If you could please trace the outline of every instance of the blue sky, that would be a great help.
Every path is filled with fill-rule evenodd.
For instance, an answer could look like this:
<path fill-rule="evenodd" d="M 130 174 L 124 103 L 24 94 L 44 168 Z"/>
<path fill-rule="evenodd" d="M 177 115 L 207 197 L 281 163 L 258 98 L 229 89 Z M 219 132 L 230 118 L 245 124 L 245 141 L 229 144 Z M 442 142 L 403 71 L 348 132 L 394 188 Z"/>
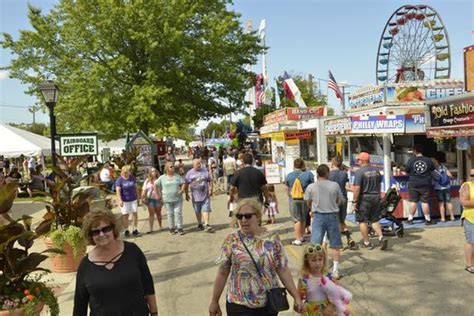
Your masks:
<path fill-rule="evenodd" d="M 235 0 L 234 10 L 242 14 L 242 23 L 252 19 L 254 28 L 258 28 L 261 19 L 266 19 L 266 44 L 270 48 L 267 55 L 268 72 L 270 79 L 282 74 L 286 70 L 294 74 L 306 75 L 311 73 L 317 78 L 327 79 L 327 70 L 331 70 L 336 80 L 359 86 L 363 86 L 375 83 L 375 63 L 380 36 L 387 21 L 393 12 L 401 6 L 410 3 L 406 1 L 384 0 L 358 0 Z M 426 4 L 434 8 L 440 15 L 448 31 L 452 57 L 451 78 L 463 78 L 463 47 L 474 44 L 474 6 L 472 0 L 449 0 L 437 1 L 425 0 L 418 3 L 414 1 L 410 4 Z M 32 114 L 25 108 L 35 104 L 36 100 L 24 94 L 24 88 L 17 80 L 7 79 L 5 72 L 0 72 L 0 123 L 13 122 L 32 122 Z M 19 29 L 29 29 L 27 14 L 27 2 L 39 7 L 45 12 L 50 9 L 57 1 L 49 0 L 0 0 L 0 32 L 11 33 L 16 39 Z M 3 49 L 0 53 L 0 66 L 8 65 L 11 55 Z M 329 95 L 329 104 L 339 110 L 339 102 L 330 90 Z M 48 123 L 47 114 L 37 113 L 36 121 Z M 259 64 L 253 67 L 254 72 L 262 72 Z M 322 83 L 322 92 L 327 93 L 326 83 Z"/>

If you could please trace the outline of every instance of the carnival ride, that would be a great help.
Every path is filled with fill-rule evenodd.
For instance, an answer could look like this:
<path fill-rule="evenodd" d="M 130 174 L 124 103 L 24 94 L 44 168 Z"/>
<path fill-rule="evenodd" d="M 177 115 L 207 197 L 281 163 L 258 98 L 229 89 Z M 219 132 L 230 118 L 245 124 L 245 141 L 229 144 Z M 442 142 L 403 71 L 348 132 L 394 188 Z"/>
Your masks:
<path fill-rule="evenodd" d="M 451 62 L 450 46 L 446 28 L 439 15 L 432 7 L 425 5 L 404 5 L 396 10 L 387 21 L 379 42 L 376 65 L 376 80 L 378 84 L 439 79 L 446 79 L 450 78 Z"/>

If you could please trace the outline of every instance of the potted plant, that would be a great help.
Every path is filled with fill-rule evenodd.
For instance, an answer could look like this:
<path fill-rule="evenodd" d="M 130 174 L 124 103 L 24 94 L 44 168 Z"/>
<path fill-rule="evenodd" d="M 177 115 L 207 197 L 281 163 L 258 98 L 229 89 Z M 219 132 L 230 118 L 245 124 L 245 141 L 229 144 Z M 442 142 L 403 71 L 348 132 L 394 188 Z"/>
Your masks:
<path fill-rule="evenodd" d="M 40 198 L 36 200 L 46 203 L 47 217 L 53 219 L 52 229 L 45 240 L 47 247 L 63 249 L 66 254 L 55 255 L 51 256 L 52 262 L 52 270 L 55 272 L 71 272 L 76 271 L 83 256 L 85 255 L 87 242 L 81 232 L 81 228 L 83 217 L 90 211 L 90 202 L 98 196 L 99 189 L 95 187 L 86 187 L 83 191 L 80 187 L 80 183 L 84 178 L 79 171 L 79 166 L 88 159 L 86 156 L 75 159 L 67 160 L 61 157 L 57 156 L 58 165 L 53 167 L 54 180 L 48 183 L 49 191 L 44 198 Z"/>
<path fill-rule="evenodd" d="M 0 188 L 0 215 L 6 224 L 0 226 L 0 315 L 38 315 L 46 304 L 53 316 L 59 315 L 59 306 L 52 288 L 42 281 L 45 272 L 50 271 L 38 266 L 48 257 L 45 253 L 61 253 L 62 251 L 54 248 L 39 252 L 29 252 L 35 240 L 49 231 L 53 219 L 46 217 L 33 232 L 31 228 L 32 217 L 24 216 L 19 220 L 13 220 L 8 214 L 15 198 L 17 187 L 17 183 L 10 183 Z"/>

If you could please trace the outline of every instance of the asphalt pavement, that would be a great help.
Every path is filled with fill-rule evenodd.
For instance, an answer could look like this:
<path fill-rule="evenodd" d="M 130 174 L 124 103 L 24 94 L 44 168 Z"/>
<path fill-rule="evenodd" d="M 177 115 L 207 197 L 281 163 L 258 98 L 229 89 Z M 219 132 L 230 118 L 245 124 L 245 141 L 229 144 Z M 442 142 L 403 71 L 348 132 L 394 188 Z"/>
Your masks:
<path fill-rule="evenodd" d="M 474 287 L 474 275 L 464 272 L 463 247 L 465 241 L 462 227 L 443 227 L 437 228 L 407 230 L 403 238 L 389 237 L 389 246 L 387 251 L 362 249 L 358 250 L 343 250 L 340 267 L 342 275 L 340 283 L 355 295 L 349 307 L 353 315 L 474 315 L 474 306 L 472 302 L 472 295 Z M 185 235 L 171 235 L 166 229 L 166 215 L 163 221 L 165 229 L 157 232 L 128 240 L 137 244 L 144 252 L 154 279 L 160 315 L 180 316 L 197 315 L 208 315 L 207 309 L 211 296 L 215 274 L 217 269 L 215 262 L 225 236 L 231 232 L 226 204 L 227 198 L 225 194 L 212 196 L 212 211 L 211 222 L 215 232 L 209 233 L 198 230 L 194 213 L 189 202 L 184 203 L 184 223 Z M 293 226 L 289 216 L 287 199 L 284 186 L 277 184 L 276 189 L 279 200 L 280 213 L 275 224 L 265 226 L 269 229 L 278 231 L 284 244 L 295 281 L 301 264 L 303 247 L 292 246 L 293 234 Z M 52 272 L 48 278 L 56 285 L 59 296 L 61 315 L 72 315 L 75 280 L 75 273 L 58 274 Z M 39 221 L 43 213 L 41 205 L 23 205 L 28 203 L 15 204 L 14 215 L 24 211 Z M 139 228 L 143 233 L 148 229 L 147 219 L 148 213 L 139 206 Z M 221 307 L 225 314 L 225 292 L 221 298 Z M 45 246 L 40 242 L 36 242 L 35 250 L 41 250 Z M 279 315 L 297 315 L 289 310 Z M 358 242 L 360 234 L 356 231 L 353 235 Z M 49 268 L 48 259 L 43 266 Z M 119 213 L 118 208 L 113 211 Z"/>

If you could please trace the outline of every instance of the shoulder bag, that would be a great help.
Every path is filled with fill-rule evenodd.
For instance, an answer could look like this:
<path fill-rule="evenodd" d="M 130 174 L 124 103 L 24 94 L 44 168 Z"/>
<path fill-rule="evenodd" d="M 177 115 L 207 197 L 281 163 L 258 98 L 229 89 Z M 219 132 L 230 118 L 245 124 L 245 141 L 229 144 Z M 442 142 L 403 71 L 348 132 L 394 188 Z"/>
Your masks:
<path fill-rule="evenodd" d="M 269 314 L 273 314 L 277 313 L 281 311 L 289 310 L 289 304 L 288 302 L 286 288 L 282 287 L 271 288 L 266 290 L 267 296 L 267 304 L 266 308 Z M 262 281 L 264 285 L 263 277 L 260 271 L 259 265 L 257 263 L 254 259 L 246 245 L 239 231 L 239 237 L 245 248 L 250 257 L 251 258 Z"/>

